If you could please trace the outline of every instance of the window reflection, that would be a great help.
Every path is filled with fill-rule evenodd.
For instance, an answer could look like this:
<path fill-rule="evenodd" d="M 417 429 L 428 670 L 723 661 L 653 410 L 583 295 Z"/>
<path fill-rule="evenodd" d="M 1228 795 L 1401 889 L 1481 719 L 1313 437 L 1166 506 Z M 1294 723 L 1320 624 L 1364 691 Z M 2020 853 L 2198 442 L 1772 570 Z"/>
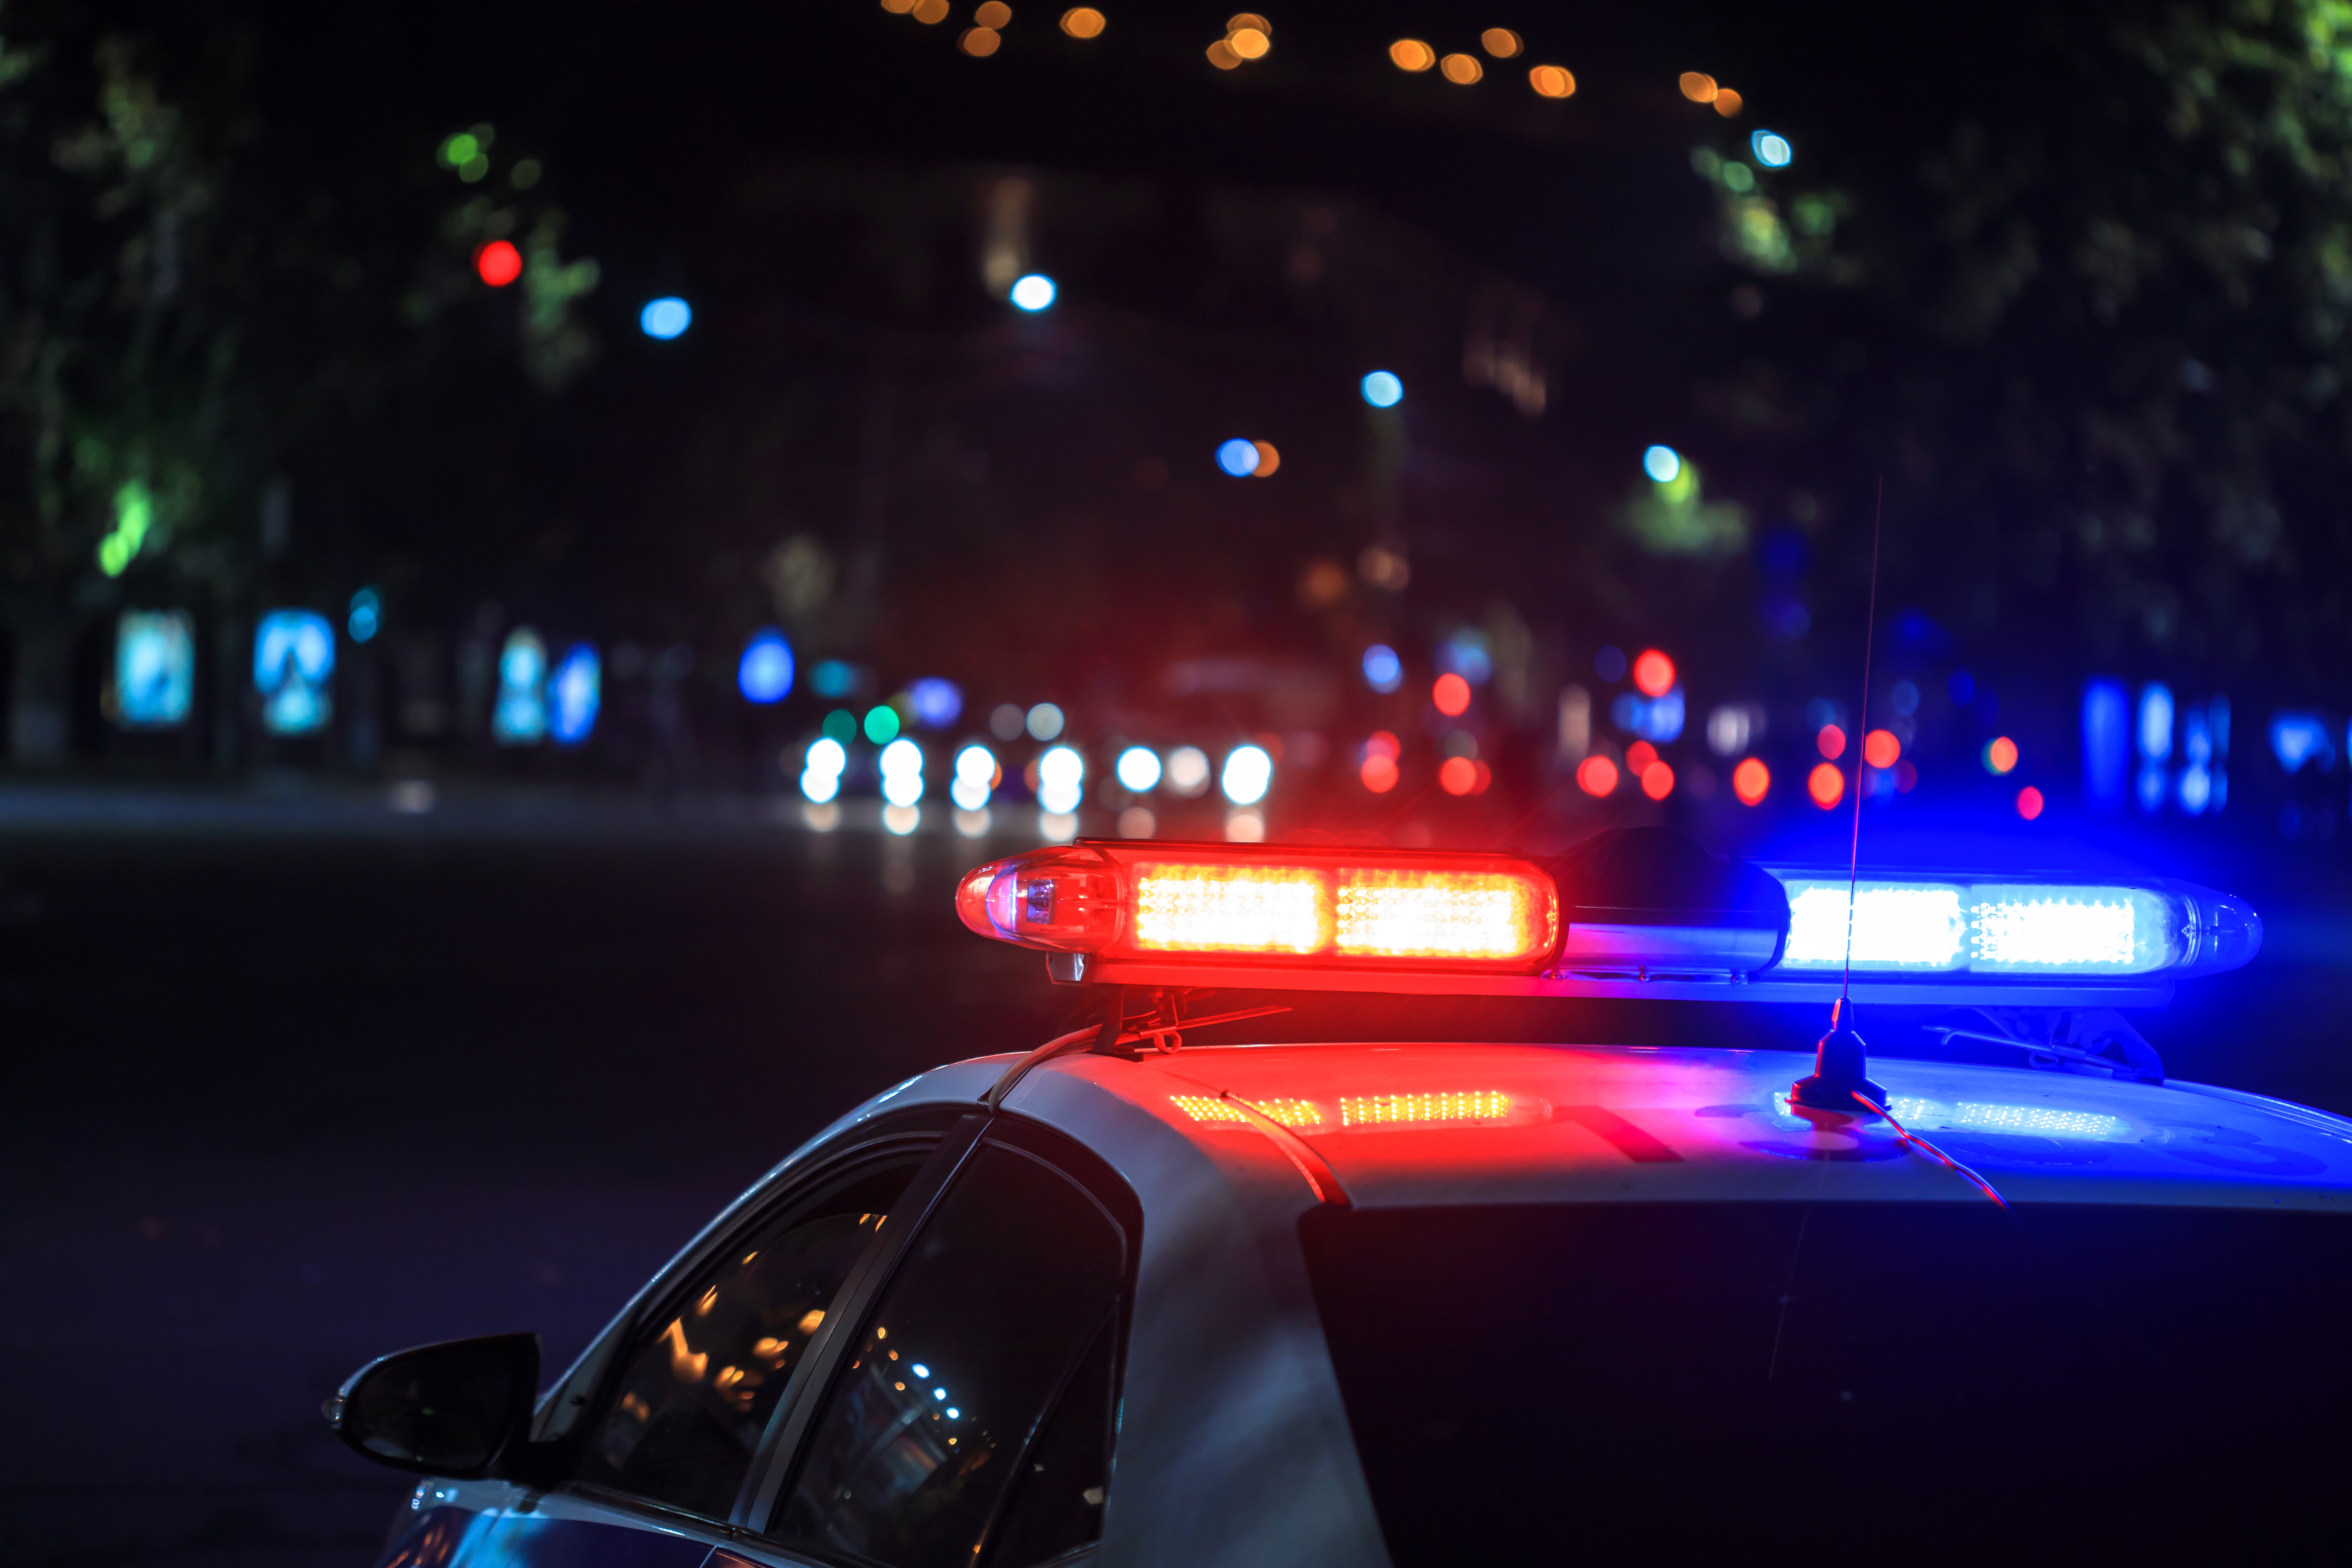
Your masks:
<path fill-rule="evenodd" d="M 815 1214 L 801 1210 L 725 1261 L 681 1298 L 681 1304 L 642 1342 L 621 1377 L 614 1401 L 588 1443 L 580 1478 L 713 1518 L 724 1518 L 731 1507 L 768 1416 L 851 1268 L 866 1247 L 912 1172 L 903 1169 L 867 1178 Z"/>

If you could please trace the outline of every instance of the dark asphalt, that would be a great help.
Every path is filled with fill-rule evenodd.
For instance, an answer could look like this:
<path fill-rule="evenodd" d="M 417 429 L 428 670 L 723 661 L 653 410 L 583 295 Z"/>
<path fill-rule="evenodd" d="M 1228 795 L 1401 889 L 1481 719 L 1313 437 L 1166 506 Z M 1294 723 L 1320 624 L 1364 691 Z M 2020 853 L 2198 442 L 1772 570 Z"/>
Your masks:
<path fill-rule="evenodd" d="M 408 1484 L 335 1445 L 316 1415 L 321 1395 L 371 1354 L 441 1337 L 536 1328 L 558 1365 L 719 1205 L 854 1100 L 940 1060 L 1035 1044 L 1068 1016 L 1035 958 L 964 934 L 948 907 L 955 875 L 982 856 L 961 840 L 827 836 L 746 821 L 566 836 L 18 830 L 0 837 L 0 1012 L 7 1031 L 0 1138 L 0 1363 L 13 1418 L 0 1425 L 0 1562 L 58 1563 L 320 1565 L 364 1563 Z M 2254 971 L 2208 984 L 2144 1026 L 2174 1072 L 2352 1110 L 2344 1016 L 2352 927 L 2333 859 L 2281 856 L 2232 881 L 2265 909 L 2272 947 Z M 1766 1009 L 1676 1011 L 1645 1004 L 1609 1009 L 1485 1010 L 1465 1032 L 1569 1039 L 1811 1037 L 1818 1022 Z M 1447 1034 L 1445 1014 L 1391 1008 L 1382 1032 Z M 1309 1038 L 1360 1021 L 1302 1012 L 1265 1032 Z"/>

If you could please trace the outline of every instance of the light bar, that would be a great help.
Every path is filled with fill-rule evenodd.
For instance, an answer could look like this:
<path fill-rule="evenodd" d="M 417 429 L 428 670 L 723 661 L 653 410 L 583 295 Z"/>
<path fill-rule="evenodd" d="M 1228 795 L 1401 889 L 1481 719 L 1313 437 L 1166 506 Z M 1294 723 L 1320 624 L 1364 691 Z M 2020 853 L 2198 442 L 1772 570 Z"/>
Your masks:
<path fill-rule="evenodd" d="M 2262 922 L 2242 900 L 2174 881 L 2095 881 L 2014 877 L 1981 879 L 1927 875 L 1859 879 L 1852 901 L 1853 971 L 1857 975 L 1973 975 L 2074 980 L 2093 977 L 2185 976 L 2239 967 L 2259 950 Z M 1790 934 L 1775 974 L 1840 973 L 1845 963 L 1849 899 L 1845 875 L 1773 868 L 1789 891 Z"/>
<path fill-rule="evenodd" d="M 1493 855 L 1279 848 L 1257 850 L 1222 846 L 1087 841 L 1066 849 L 1045 849 L 979 868 L 966 877 L 958 894 L 959 911 L 968 927 L 983 935 L 1051 951 L 1118 958 L 1289 963 L 1310 960 L 1318 965 L 1528 972 L 1540 966 L 1559 944 L 1559 902 L 1551 877 L 1527 860 Z"/>

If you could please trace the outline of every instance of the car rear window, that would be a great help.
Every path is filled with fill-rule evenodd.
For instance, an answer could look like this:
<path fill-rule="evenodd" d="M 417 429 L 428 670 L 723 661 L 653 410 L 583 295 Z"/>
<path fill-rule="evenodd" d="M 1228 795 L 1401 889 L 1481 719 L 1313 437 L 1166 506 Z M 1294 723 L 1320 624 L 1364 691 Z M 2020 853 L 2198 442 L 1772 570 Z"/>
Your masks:
<path fill-rule="evenodd" d="M 2328 1215 L 2085 1205 L 2003 1211 L 1988 1205 L 1625 1204 L 1314 1212 L 1301 1225 L 1311 1276 L 1356 1443 L 1396 1563 L 1798 1551 L 1826 1529 L 1879 1535 L 1890 1551 L 2084 1549 L 2106 1556 L 2126 1542 L 2177 1542 L 2201 1524 L 2252 1534 L 2315 1526 L 2328 1515 L 2352 1447 L 2352 1220 Z"/>

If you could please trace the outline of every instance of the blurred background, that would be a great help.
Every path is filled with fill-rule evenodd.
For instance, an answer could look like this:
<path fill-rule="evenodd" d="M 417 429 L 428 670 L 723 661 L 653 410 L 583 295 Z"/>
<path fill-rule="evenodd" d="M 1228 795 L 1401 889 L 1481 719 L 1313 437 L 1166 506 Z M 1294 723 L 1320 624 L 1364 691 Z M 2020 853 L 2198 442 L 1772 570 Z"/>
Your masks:
<path fill-rule="evenodd" d="M 942 1058 L 1034 1045 L 1065 1010 L 1028 957 L 969 939 L 947 902 L 961 868 L 1077 835 L 1558 849 L 1599 828 L 1662 822 L 1736 853 L 1841 861 L 1859 788 L 1864 864 L 1976 856 L 2064 869 L 2131 862 L 2243 892 L 2270 922 L 2263 959 L 2142 1022 L 2175 1073 L 2352 1110 L 2342 1052 L 2352 648 L 2352 20 L 2321 0 L 1982 6 L 1934 26 L 1879 5 L 1649 5 L 1608 15 L 1324 0 L 1290 10 L 827 0 L 782 5 L 7 2 L 0 11 L 0 977 L 11 1047 L 0 1120 L 0 1361 L 20 1416 L 0 1429 L 0 1560 L 52 1563 L 363 1563 L 404 1486 L 332 1445 L 316 1401 L 367 1355 L 443 1335 L 539 1327 L 568 1356 L 711 1209 L 856 1098 Z M 1476 1028 L 1540 1037 L 1807 1045 L 1815 1017 L 1632 1005 L 1477 1009 Z"/>

